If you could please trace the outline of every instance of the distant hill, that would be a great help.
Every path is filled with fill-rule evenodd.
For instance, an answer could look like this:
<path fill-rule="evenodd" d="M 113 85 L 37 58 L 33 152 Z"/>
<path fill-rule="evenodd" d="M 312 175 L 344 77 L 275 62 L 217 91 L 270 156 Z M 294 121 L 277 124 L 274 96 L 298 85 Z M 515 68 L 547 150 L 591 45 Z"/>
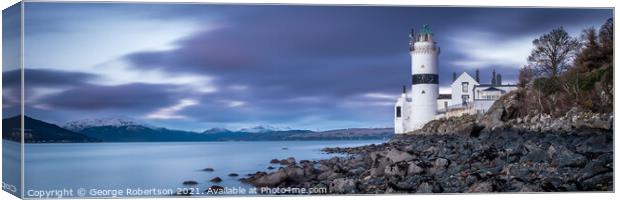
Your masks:
<path fill-rule="evenodd" d="M 391 137 L 393 134 L 393 129 L 389 128 L 380 128 L 374 129 L 358 128 L 334 130 L 318 132 L 307 130 L 297 130 L 286 128 L 277 128 L 269 126 L 260 126 L 236 130 L 232 130 L 221 128 L 215 128 L 209 129 L 203 132 L 197 132 L 178 130 L 156 127 L 129 119 L 125 118 L 113 118 L 81 120 L 69 122 L 63 125 L 64 128 L 48 123 L 28 117 L 26 117 L 27 129 L 31 129 L 27 135 L 27 142 L 91 142 L 95 141 L 110 142 L 159 142 L 202 141 L 274 141 L 297 140 L 348 140 L 371 139 L 382 139 Z M 10 135 L 11 131 L 19 127 L 19 118 L 14 117 L 3 120 L 3 138 L 19 141 L 19 134 Z"/>
<path fill-rule="evenodd" d="M 394 128 L 352 128 L 348 129 L 344 129 L 332 130 L 320 132 L 315 132 L 304 134 L 296 134 L 285 137 L 290 140 L 323 140 L 327 139 L 334 140 L 340 139 L 345 140 L 353 140 L 370 139 L 389 138 L 393 136 L 394 132 Z"/>
<path fill-rule="evenodd" d="M 74 131 L 67 130 L 56 125 L 44 122 L 24 115 L 24 123 L 25 129 L 24 138 L 26 143 L 60 143 L 83 142 L 100 142 L 101 140 L 86 136 L 85 134 L 73 132 Z M 21 116 L 14 116 L 14 117 L 3 119 L 2 134 L 4 139 L 20 142 L 21 140 L 20 134 Z"/>

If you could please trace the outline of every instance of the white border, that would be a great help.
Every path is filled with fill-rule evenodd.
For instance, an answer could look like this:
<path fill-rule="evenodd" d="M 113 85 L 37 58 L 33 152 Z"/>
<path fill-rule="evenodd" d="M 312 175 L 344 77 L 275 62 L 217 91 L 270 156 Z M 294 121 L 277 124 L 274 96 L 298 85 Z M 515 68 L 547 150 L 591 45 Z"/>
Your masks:
<path fill-rule="evenodd" d="M 615 8 L 618 2 L 610 0 L 589 0 L 585 1 L 575 0 L 503 0 L 443 0 L 440 2 L 436 0 L 147 0 L 143 1 L 135 0 L 124 0 L 121 2 L 162 2 L 185 3 L 222 3 L 261 4 L 310 4 L 333 5 L 382 5 L 387 6 L 391 5 L 412 6 L 459 6 L 470 7 L 483 6 L 487 7 L 492 6 L 525 7 L 611 7 Z M 516 194 L 458 194 L 408 195 L 367 195 L 345 196 L 317 196 L 313 197 L 303 196 L 276 197 L 280 199 L 343 199 L 347 200 L 368 199 L 401 199 L 405 198 L 410 199 L 419 199 L 423 200 L 428 199 L 482 200 L 513 199 L 560 199 L 571 200 L 594 199 L 618 199 L 616 193 L 584 193 L 571 192 L 567 193 Z M 220 198 L 163 198 L 166 199 L 185 200 L 190 199 L 244 199 L 258 200 L 271 199 L 275 197 L 222 197 Z M 18 0 L 0 0 L 0 7 L 4 9 L 20 1 Z M 3 191 L 0 194 L 0 199 L 7 200 L 16 200 L 17 198 Z M 83 0 L 62 0 L 66 2 L 119 2 L 117 1 Z M 619 192 L 618 176 L 614 173 L 614 191 Z M 25 0 L 28 2 L 48 2 L 51 0 Z M 620 74 L 619 70 L 614 70 L 614 77 L 618 77 Z M 618 135 L 614 135 L 614 144 L 618 144 Z M 614 94 L 618 94 L 617 84 L 614 84 Z M 614 154 L 614 161 L 619 160 L 618 154 Z M 614 105 L 618 105 L 619 101 L 617 97 L 614 101 Z M 614 38 L 618 38 L 618 32 L 616 29 Z M 614 153 L 618 150 L 617 145 L 614 145 Z M 618 56 L 617 51 L 614 51 L 614 57 Z M 617 13 L 614 11 L 614 18 L 617 18 Z M 618 62 L 614 61 L 614 65 L 618 67 Z M 2 79 L 0 77 L 0 89 Z M 0 181 L 2 175 L 0 170 Z M 0 151 L 2 146 L 0 142 Z M 614 124 L 618 121 L 615 119 Z M 0 22 L 2 18 L 0 14 Z M 0 47 L 2 43 L 0 40 Z"/>

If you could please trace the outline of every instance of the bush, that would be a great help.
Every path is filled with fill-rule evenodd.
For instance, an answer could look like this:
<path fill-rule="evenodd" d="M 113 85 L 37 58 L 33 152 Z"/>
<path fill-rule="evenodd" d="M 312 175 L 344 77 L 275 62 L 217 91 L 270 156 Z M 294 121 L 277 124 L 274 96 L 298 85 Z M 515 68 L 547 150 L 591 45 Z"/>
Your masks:
<path fill-rule="evenodd" d="M 546 95 L 548 95 L 552 94 L 556 92 L 560 89 L 557 78 L 552 78 L 542 77 L 534 80 L 533 85 L 534 89 L 535 89 L 541 92 Z"/>

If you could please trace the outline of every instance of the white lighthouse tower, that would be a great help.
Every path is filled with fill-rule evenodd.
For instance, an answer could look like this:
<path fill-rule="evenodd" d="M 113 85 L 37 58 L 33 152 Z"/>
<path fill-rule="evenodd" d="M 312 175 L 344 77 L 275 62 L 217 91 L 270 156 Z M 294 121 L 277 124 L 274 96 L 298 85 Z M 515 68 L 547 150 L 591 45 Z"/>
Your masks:
<path fill-rule="evenodd" d="M 428 25 L 424 25 L 419 33 L 415 34 L 413 30 L 410 35 L 410 46 L 412 81 L 411 91 L 408 96 L 405 91 L 398 100 L 395 106 L 395 133 L 406 133 L 423 127 L 428 122 L 434 119 L 437 113 L 438 83 L 438 56 L 441 51 L 433 39 L 433 35 Z"/>

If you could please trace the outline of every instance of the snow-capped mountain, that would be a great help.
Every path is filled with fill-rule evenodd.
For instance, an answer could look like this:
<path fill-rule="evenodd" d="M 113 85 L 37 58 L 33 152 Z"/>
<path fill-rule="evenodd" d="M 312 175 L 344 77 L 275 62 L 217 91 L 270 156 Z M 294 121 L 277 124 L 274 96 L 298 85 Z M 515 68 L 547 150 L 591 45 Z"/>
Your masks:
<path fill-rule="evenodd" d="M 209 134 L 224 133 L 228 133 L 232 132 L 231 130 L 223 128 L 213 128 L 206 130 L 201 133 L 205 134 Z"/>
<path fill-rule="evenodd" d="M 66 129 L 74 131 L 79 132 L 87 128 L 108 126 L 115 127 L 139 126 L 150 128 L 155 128 L 155 127 L 139 121 L 128 118 L 122 117 L 110 117 L 108 118 L 86 119 L 67 122 L 62 127 Z"/>
<path fill-rule="evenodd" d="M 247 128 L 243 128 L 238 130 L 238 132 L 253 133 L 262 133 L 278 131 L 287 131 L 291 130 L 291 128 L 285 127 L 277 127 L 266 125 L 260 125 L 262 126 L 258 126 Z"/>

